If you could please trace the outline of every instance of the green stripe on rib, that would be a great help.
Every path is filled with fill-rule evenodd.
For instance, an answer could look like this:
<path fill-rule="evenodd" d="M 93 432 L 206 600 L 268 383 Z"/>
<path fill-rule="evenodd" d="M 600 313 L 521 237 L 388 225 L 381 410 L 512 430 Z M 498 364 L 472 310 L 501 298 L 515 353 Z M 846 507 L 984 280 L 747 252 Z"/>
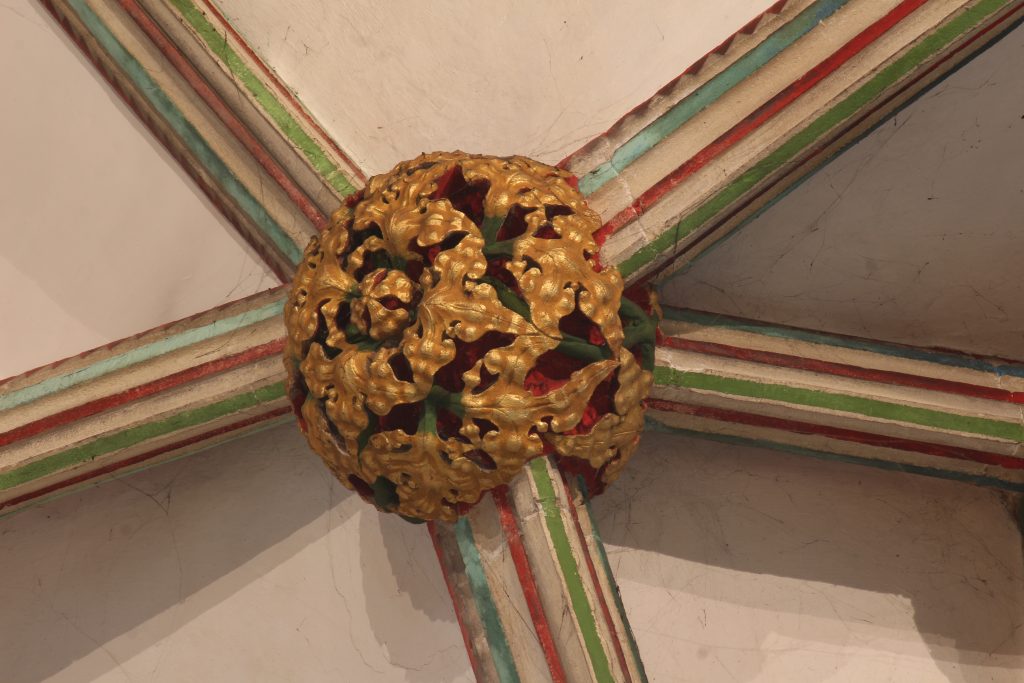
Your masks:
<path fill-rule="evenodd" d="M 284 396 L 284 382 L 277 383 L 248 392 L 211 404 L 177 414 L 165 419 L 137 426 L 52 455 L 43 459 L 0 474 L 0 490 L 5 490 L 94 459 L 105 454 L 133 446 L 148 440 L 211 421 L 229 414 L 278 399 Z"/>
<path fill-rule="evenodd" d="M 686 388 L 826 409 L 894 421 L 1000 438 L 1016 442 L 1024 442 L 1024 425 L 997 420 L 950 413 L 855 396 L 725 377 L 702 373 L 681 371 L 665 367 L 655 367 L 654 378 L 656 384 Z"/>
<path fill-rule="evenodd" d="M 594 612 L 583 585 L 579 565 L 573 552 L 559 507 L 557 495 L 544 458 L 535 458 L 529 465 L 543 511 L 545 521 L 562 576 L 569 594 L 570 602 L 588 653 L 596 681 L 614 683 L 607 656 L 598 631 Z"/>
<path fill-rule="evenodd" d="M 298 264 L 302 255 L 302 249 L 294 243 L 268 212 L 263 204 L 256 199 L 162 89 L 142 64 L 120 42 L 84 0 L 67 0 L 68 5 L 77 15 L 99 45 L 133 83 L 140 97 L 144 97 L 170 127 L 173 132 L 195 157 L 199 164 L 209 172 L 224 191 L 249 217 L 258 229 L 265 234 L 291 263 Z"/>
<path fill-rule="evenodd" d="M 648 679 L 634 634 L 626 613 L 624 605 L 597 526 L 594 517 L 588 496 L 585 500 L 585 511 L 589 519 L 595 547 L 600 561 L 599 567 L 604 574 L 612 597 L 625 631 L 622 635 L 628 642 L 629 648 L 641 679 L 636 683 L 648 683 Z"/>
<path fill-rule="evenodd" d="M 228 43 L 227 39 L 209 22 L 204 14 L 189 0 L 170 0 L 172 4 L 199 35 L 211 50 L 252 95 L 256 101 L 278 126 L 291 143 L 295 145 L 327 183 L 342 195 L 348 195 L 354 192 L 355 188 L 336 165 L 331 161 L 322 148 L 302 127 L 275 96 L 249 68 L 244 61 Z"/>
<path fill-rule="evenodd" d="M 855 114 L 915 67 L 982 22 L 985 18 L 1009 4 L 1009 0 L 981 0 L 919 43 L 839 104 L 821 116 L 737 179 L 734 183 L 674 225 L 666 229 L 653 240 L 623 261 L 618 267 L 623 277 L 627 277 L 649 264 L 699 227 L 737 200 L 757 183 L 794 157 L 844 120 Z"/>

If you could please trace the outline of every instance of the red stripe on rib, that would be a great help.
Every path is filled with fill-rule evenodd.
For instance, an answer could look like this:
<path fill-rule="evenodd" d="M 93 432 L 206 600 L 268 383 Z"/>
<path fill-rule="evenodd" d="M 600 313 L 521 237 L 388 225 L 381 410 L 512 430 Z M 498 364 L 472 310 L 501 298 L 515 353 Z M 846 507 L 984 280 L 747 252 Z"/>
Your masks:
<path fill-rule="evenodd" d="M 739 142 L 866 48 L 886 32 L 928 0 L 904 0 L 899 5 L 849 41 L 825 60 L 807 72 L 672 172 L 646 191 L 628 207 L 607 221 L 613 233 L 640 216 L 673 189 L 724 152 Z"/>
<path fill-rule="evenodd" d="M 145 336 L 160 331 L 169 331 L 171 327 L 178 326 L 182 323 L 194 324 L 195 321 L 203 317 L 210 317 L 211 313 L 223 311 L 230 307 L 265 296 L 269 292 L 274 291 L 284 293 L 290 285 L 280 285 L 273 288 L 247 296 L 237 300 L 226 303 L 196 314 L 165 323 L 133 335 L 110 342 L 106 344 L 29 370 L 23 373 L 9 377 L 0 380 L 0 387 L 16 379 L 28 377 L 43 370 L 55 368 L 69 361 L 79 358 L 83 358 L 98 351 L 109 350 L 122 344 L 140 339 Z"/>
<path fill-rule="evenodd" d="M 476 653 L 471 643 L 470 635 L 459 607 L 463 602 L 458 599 L 449 577 L 450 568 L 446 565 L 435 521 L 429 521 L 427 526 L 440 566 L 443 577 L 451 599 L 470 663 L 477 681 L 484 681 L 480 663 L 476 657 Z"/>
<path fill-rule="evenodd" d="M 271 156 L 248 128 L 227 106 L 192 65 L 135 0 L 119 0 L 120 4 L 186 81 L 250 153 L 313 225 L 320 230 L 327 224 L 327 217 L 310 200 L 303 191 Z"/>
<path fill-rule="evenodd" d="M 698 73 L 711 55 L 724 53 L 736 36 L 743 34 L 751 34 L 764 17 L 770 14 L 779 14 L 790 0 L 779 0 L 731 35 L 722 43 L 713 48 L 688 67 L 684 71 L 664 85 L 651 97 L 634 107 L 621 117 L 604 132 L 586 143 L 576 151 L 570 154 L 556 165 L 560 168 L 568 169 L 574 159 L 588 152 L 619 128 L 631 117 L 650 106 L 655 99 L 671 92 L 682 77 Z"/>
<path fill-rule="evenodd" d="M 531 616 L 554 683 L 565 683 L 567 679 L 553 639 L 551 628 L 541 603 L 538 589 L 522 539 L 519 525 L 508 499 L 506 485 L 493 490 L 492 494 L 499 513 L 499 517 Z"/>
<path fill-rule="evenodd" d="M 111 409 L 205 377 L 238 367 L 247 363 L 281 353 L 284 347 L 285 339 L 279 339 L 254 347 L 233 355 L 207 362 L 125 390 L 120 393 L 93 400 L 20 426 L 0 434 L 0 447 L 37 435 L 41 433 Z"/>
<path fill-rule="evenodd" d="M 278 263 L 277 254 L 254 237 L 245 227 L 246 221 L 240 218 L 240 210 L 230 204 L 205 176 L 198 171 L 195 162 L 177 146 L 178 141 L 176 137 L 163 131 L 153 116 L 141 106 L 135 94 L 129 94 L 120 84 L 113 70 L 106 65 L 82 36 L 78 35 L 71 21 L 58 10 L 51 0 L 39 0 L 61 26 L 122 100 L 139 118 L 166 150 L 181 166 L 214 205 L 221 211 L 228 221 L 261 258 L 267 266 L 281 282 L 290 282 L 292 273 Z"/>
<path fill-rule="evenodd" d="M 876 105 L 859 116 L 851 119 L 849 123 L 807 155 L 801 163 L 806 163 L 815 157 L 820 155 L 836 141 L 860 125 L 868 118 L 886 106 L 975 42 L 999 27 L 1024 7 L 1023 1 L 1008 10 L 933 64 L 908 81 L 899 89 L 880 101 Z M 695 249 L 718 230 L 723 224 L 727 223 L 757 200 L 773 191 L 778 184 L 777 182 L 761 189 L 682 248 L 675 256 L 664 261 L 656 268 L 643 277 L 641 281 L 646 281 L 655 278 L 679 258 Z"/>
<path fill-rule="evenodd" d="M 563 474 L 559 470 L 559 475 L 564 489 L 570 514 L 573 521 L 591 579 L 594 583 L 596 594 L 601 612 L 611 633 L 614 649 L 627 683 L 633 683 L 629 667 L 615 623 L 612 618 L 591 554 L 587 540 L 581 526 L 572 493 Z M 612 585 L 610 589 L 616 589 Z"/>
<path fill-rule="evenodd" d="M 966 448 L 942 445 L 846 429 L 703 406 L 697 406 L 659 399 L 647 399 L 648 408 L 745 425 L 767 428 L 807 435 L 819 435 L 838 440 L 923 454 L 1000 466 L 1009 469 L 1024 469 L 1024 459 Z"/>
<path fill-rule="evenodd" d="M 909 387 L 1003 402 L 1024 403 L 1024 392 L 1013 392 L 1001 389 L 892 371 L 878 370 L 766 351 L 747 349 L 723 344 L 670 337 L 665 337 L 659 345 L 665 347 L 720 357 L 724 357 L 770 365 L 892 385 Z"/>
<path fill-rule="evenodd" d="M 314 129 L 331 150 L 349 166 L 358 181 L 365 184 L 366 178 L 361 169 L 340 148 L 334 140 L 306 110 L 289 89 L 285 87 L 277 77 L 239 34 L 214 4 L 208 0 L 200 0 L 208 12 L 215 17 L 226 31 L 262 73 L 269 83 L 273 85 L 280 97 L 292 105 L 293 110 Z"/>
<path fill-rule="evenodd" d="M 114 462 L 100 468 L 86 472 L 0 503 L 0 510 L 55 492 L 59 490 L 145 461 L 169 452 L 197 444 L 220 435 L 241 429 L 291 412 L 290 406 L 282 406 L 266 413 L 238 421 L 132 457 L 125 460 Z"/>

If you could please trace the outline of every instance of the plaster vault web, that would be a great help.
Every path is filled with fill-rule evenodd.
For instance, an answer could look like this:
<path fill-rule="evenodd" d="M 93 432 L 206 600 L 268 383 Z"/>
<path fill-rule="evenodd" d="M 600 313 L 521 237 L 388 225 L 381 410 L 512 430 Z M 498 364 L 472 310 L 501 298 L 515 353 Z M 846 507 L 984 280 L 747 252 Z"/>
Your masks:
<path fill-rule="evenodd" d="M 236 234 L 223 216 L 189 182 L 173 158 L 160 148 L 109 86 L 98 80 L 80 54 L 36 3 L 25 0 L 9 6 L 2 29 L 0 62 L 10 95 L 2 136 L 6 153 L 20 162 L 6 165 L 0 191 L 5 227 L 0 235 L 1 285 L 10 295 L 4 297 L 5 326 L 20 333 L 6 335 L 0 377 L 5 378 L 277 285 L 277 280 Z M 73 115 L 68 114 L 67 102 L 74 102 Z"/>
<path fill-rule="evenodd" d="M 749 228 L 675 278 L 663 291 L 667 301 L 685 307 L 856 336 L 1017 359 L 1024 355 L 1024 298 L 1015 265 L 1024 253 L 1020 232 L 1024 210 L 1024 121 L 1024 77 L 1016 67 L 1024 57 L 1024 31 L 1017 29 L 895 116 L 751 222 Z"/>

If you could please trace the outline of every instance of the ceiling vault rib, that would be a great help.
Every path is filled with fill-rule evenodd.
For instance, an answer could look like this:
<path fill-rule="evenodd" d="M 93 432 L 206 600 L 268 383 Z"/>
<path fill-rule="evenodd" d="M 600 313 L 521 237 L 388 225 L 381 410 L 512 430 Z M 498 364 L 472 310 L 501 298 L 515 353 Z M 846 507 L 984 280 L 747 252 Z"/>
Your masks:
<path fill-rule="evenodd" d="M 297 101 L 249 51 L 234 47 L 227 41 L 212 46 L 208 33 L 220 30 L 191 2 L 170 3 L 128 0 L 42 0 L 44 4 L 126 102 L 131 107 L 282 281 L 289 280 L 308 240 L 324 224 L 330 212 L 364 177 L 324 135 Z"/>
<path fill-rule="evenodd" d="M 933 470 L 946 476 L 1013 489 L 1024 487 L 1024 419 L 1024 364 L 789 328 L 711 314 L 668 308 L 656 357 L 655 384 L 648 416 L 663 427 L 770 443 L 796 451 L 825 452 L 890 467 L 893 463 Z M 0 418 L 0 510 L 28 500 L 26 495 L 72 479 L 78 484 L 86 472 L 108 473 L 114 463 L 138 464 L 141 453 L 168 456 L 203 445 L 194 435 L 259 414 L 279 420 L 287 403 L 279 354 L 283 331 L 279 315 L 287 293 L 279 288 L 6 381 Z M 185 439 L 182 448 L 166 447 Z"/>
<path fill-rule="evenodd" d="M 663 277 L 699 257 L 848 146 L 1023 20 L 1024 0 L 786 0 L 776 3 L 603 134 L 563 161 L 606 222 L 603 255 L 631 281 Z M 655 428 L 1024 491 L 1024 367 L 1020 363 L 785 328 L 698 312 L 669 309 L 656 357 L 656 381 L 647 416 Z M 342 199 L 364 183 L 366 177 L 208 0 L 41 0 L 131 107 L 283 282 L 290 278 L 306 243 Z M 281 287 L 0 382 L 0 514 L 290 419 L 280 352 L 286 291 Z M 498 496 L 485 498 L 458 526 L 432 525 L 432 532 L 478 680 L 647 680 L 584 494 L 541 458 Z"/>
<path fill-rule="evenodd" d="M 811 3 L 779 29 L 768 20 L 760 30 L 733 45 L 748 50 L 737 57 L 727 50 L 715 67 L 675 85 L 683 92 L 673 100 L 672 88 L 650 101 L 660 114 L 627 128 L 633 113 L 616 128 L 568 158 L 562 165 L 582 178 L 581 188 L 590 191 L 588 201 L 606 220 L 605 258 L 619 266 L 627 280 L 662 278 L 692 261 L 747 222 L 828 161 L 1020 22 L 1024 14 L 1024 4 L 1018 0 L 927 2 L 898 2 Z M 813 24 L 811 20 L 829 11 L 828 21 Z"/>

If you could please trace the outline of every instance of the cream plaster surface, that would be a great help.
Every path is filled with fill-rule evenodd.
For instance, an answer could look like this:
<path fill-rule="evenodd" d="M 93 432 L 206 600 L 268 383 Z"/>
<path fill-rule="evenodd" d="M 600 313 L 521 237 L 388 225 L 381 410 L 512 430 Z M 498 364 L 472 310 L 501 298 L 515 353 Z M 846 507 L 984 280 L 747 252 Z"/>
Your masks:
<path fill-rule="evenodd" d="M 126 475 L 0 519 L 0 669 L 4 683 L 349 681 L 468 682 L 472 676 L 454 613 L 426 530 L 375 511 L 336 484 L 290 423 L 144 472 Z M 913 475 L 815 460 L 756 448 L 650 433 L 619 482 L 593 504 L 651 682 L 789 682 L 1008 683 L 1020 681 L 1024 667 L 1024 558 L 1010 498 L 996 491 Z"/>
<path fill-rule="evenodd" d="M 1024 554 L 1013 510 L 1019 501 L 997 491 L 937 479 L 680 436 L 649 433 L 619 481 L 592 504 L 651 683 L 703 682 L 870 683 L 1018 683 L 1024 679 Z"/>
<path fill-rule="evenodd" d="M 335 482 L 290 423 L 144 472 L 125 476 L 0 519 L 0 680 L 4 683 L 157 683 L 208 682 L 212 683 L 343 682 L 469 683 L 473 677 L 450 599 L 426 528 L 379 513 Z"/>
<path fill-rule="evenodd" d="M 0 8 L 0 78 L 6 94 L 0 113 L 0 140 L 4 161 L 0 169 L 0 304 L 0 379 L 272 287 L 278 283 L 219 213 L 96 72 L 37 1 L 7 0 Z"/>
<path fill-rule="evenodd" d="M 662 288 L 665 300 L 677 305 L 791 325 L 924 346 L 937 346 L 1024 359 L 1024 124 L 1024 28 L 1018 28 L 839 157 Z"/>
<path fill-rule="evenodd" d="M 773 0 L 717 0 L 713 2 L 638 0 L 627 2 L 547 2 L 539 0 L 505 3 L 460 0 L 445 2 L 376 2 L 365 0 L 305 3 L 250 2 L 246 0 L 216 0 L 232 24 L 273 68 L 362 169 L 371 174 L 384 172 L 398 162 L 428 151 L 457 149 L 487 154 L 522 154 L 551 164 L 559 161 L 604 130 L 772 4 Z"/>

